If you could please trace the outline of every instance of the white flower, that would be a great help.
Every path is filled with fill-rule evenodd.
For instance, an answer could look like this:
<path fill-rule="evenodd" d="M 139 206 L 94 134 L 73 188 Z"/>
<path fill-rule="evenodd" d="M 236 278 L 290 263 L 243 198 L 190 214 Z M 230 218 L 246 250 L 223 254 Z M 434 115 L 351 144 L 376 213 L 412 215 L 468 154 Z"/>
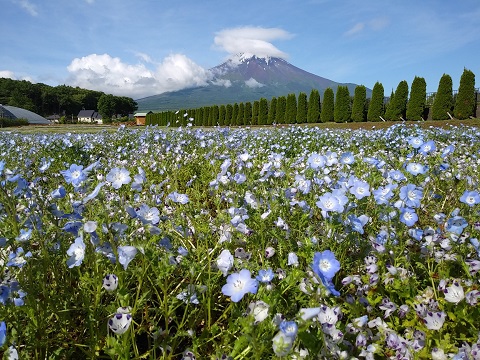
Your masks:
<path fill-rule="evenodd" d="M 223 250 L 220 254 L 216 261 L 217 268 L 222 272 L 223 276 L 227 276 L 229 270 L 232 268 L 234 261 L 233 255 L 231 254 L 229 250 Z"/>
<path fill-rule="evenodd" d="M 102 286 L 105 290 L 110 291 L 114 291 L 118 286 L 118 278 L 116 275 L 112 274 L 109 274 L 104 277 Z"/>
<path fill-rule="evenodd" d="M 280 356 L 278 357 L 286 356 L 291 350 L 293 346 L 295 339 L 288 336 L 280 330 L 274 337 L 272 340 L 272 345 L 275 355 Z"/>
<path fill-rule="evenodd" d="M 266 303 L 262 301 L 257 301 L 249 304 L 248 309 L 248 313 L 252 314 L 254 316 L 256 324 L 261 322 L 267 318 L 269 309 L 269 305 Z"/>
<path fill-rule="evenodd" d="M 317 307 L 313 308 L 302 308 L 300 311 L 300 317 L 305 321 L 311 319 L 316 316 L 320 313 L 321 309 L 320 307 Z"/>
<path fill-rule="evenodd" d="M 424 321 L 427 328 L 431 330 L 438 330 L 442 327 L 444 323 L 446 318 L 446 314 L 443 312 L 427 312 L 426 316 L 424 317 Z"/>
<path fill-rule="evenodd" d="M 108 322 L 109 329 L 113 331 L 115 334 L 119 334 L 120 335 L 125 333 L 128 329 L 132 321 L 132 317 L 130 313 L 125 313 L 117 312 Z"/>
<path fill-rule="evenodd" d="M 443 291 L 445 295 L 445 299 L 449 302 L 457 304 L 465 298 L 465 296 L 463 288 L 459 283 L 458 281 L 454 281 L 454 283 L 450 286 L 444 289 Z"/>

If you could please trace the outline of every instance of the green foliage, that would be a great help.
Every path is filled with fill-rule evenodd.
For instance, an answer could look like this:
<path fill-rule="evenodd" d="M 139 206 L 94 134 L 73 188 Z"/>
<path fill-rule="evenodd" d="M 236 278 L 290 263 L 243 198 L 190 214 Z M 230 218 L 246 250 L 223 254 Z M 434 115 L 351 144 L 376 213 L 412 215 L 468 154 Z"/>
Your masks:
<path fill-rule="evenodd" d="M 240 103 L 238 109 L 238 113 L 236 125 L 240 126 L 245 125 L 245 105 L 242 101 L 242 103 Z"/>
<path fill-rule="evenodd" d="M 426 95 L 426 82 L 424 78 L 415 76 L 411 88 L 411 92 L 409 101 L 407 105 L 406 118 L 408 120 L 423 120 L 423 116 L 425 111 Z"/>
<path fill-rule="evenodd" d="M 251 125 L 253 112 L 252 109 L 252 103 L 250 102 L 246 102 L 245 105 L 244 113 L 244 117 L 243 124 L 246 125 Z"/>
<path fill-rule="evenodd" d="M 87 109 L 98 110 L 97 104 L 101 96 L 106 94 L 102 92 L 84 89 L 63 85 L 53 87 L 45 84 L 39 83 L 34 84 L 28 81 L 22 80 L 14 80 L 6 78 L 0 78 L 0 104 L 8 105 L 23 108 L 34 112 L 44 116 L 48 116 L 54 114 L 64 114 L 68 116 L 76 116 L 81 109 Z M 115 110 L 112 114 L 118 114 L 125 116 L 134 112 L 137 108 L 137 104 L 132 98 L 118 96 L 114 96 L 115 102 Z"/>
<path fill-rule="evenodd" d="M 266 125 L 268 121 L 268 103 L 267 99 L 263 98 L 261 98 L 259 102 L 258 122 L 259 125 Z"/>
<path fill-rule="evenodd" d="M 268 118 L 267 120 L 269 125 L 271 125 L 276 122 L 276 118 L 277 102 L 277 98 L 275 97 L 273 97 L 270 102 L 269 105 L 268 114 Z"/>
<path fill-rule="evenodd" d="M 361 122 L 365 121 L 366 115 L 366 87 L 362 85 L 355 87 L 354 98 L 352 108 L 352 113 L 351 117 L 353 122 Z"/>
<path fill-rule="evenodd" d="M 393 97 L 391 98 L 387 108 L 386 114 L 385 115 L 387 120 L 400 120 L 404 119 L 405 121 L 408 96 L 408 83 L 403 79 L 398 85 Z"/>
<path fill-rule="evenodd" d="M 297 110 L 296 121 L 298 124 L 307 122 L 307 112 L 308 110 L 307 97 L 306 93 L 302 92 L 300 92 L 298 96 L 298 103 Z"/>
<path fill-rule="evenodd" d="M 221 105 L 219 108 L 219 120 L 218 122 L 220 126 L 224 126 L 226 124 L 225 120 L 226 114 L 226 109 L 225 105 Z"/>
<path fill-rule="evenodd" d="M 109 94 L 102 94 L 99 99 L 98 102 L 97 106 L 99 114 L 102 116 L 103 122 L 105 122 L 112 118 L 112 117 L 115 113 L 115 109 L 116 105 L 114 96 Z"/>
<path fill-rule="evenodd" d="M 452 114 L 453 106 L 453 99 L 452 80 L 449 74 L 443 74 L 440 80 L 437 92 L 435 96 L 434 101 L 432 108 L 432 120 L 444 120 L 449 119 L 448 113 Z"/>
<path fill-rule="evenodd" d="M 238 115 L 239 111 L 239 107 L 238 103 L 234 103 L 233 107 L 232 116 L 232 120 L 231 125 L 237 125 Z"/>
<path fill-rule="evenodd" d="M 251 125 L 257 125 L 260 123 L 258 123 L 259 105 L 259 101 L 254 101 L 252 109 L 252 118 Z"/>
<path fill-rule="evenodd" d="M 209 115 L 209 126 L 216 126 L 218 125 L 219 117 L 219 106 L 217 105 L 213 105 L 211 108 Z"/>
<path fill-rule="evenodd" d="M 312 89 L 308 100 L 307 121 L 309 123 L 318 123 L 320 120 L 321 104 L 319 91 L 316 89 Z"/>
<path fill-rule="evenodd" d="M 338 123 L 339 122 L 346 122 L 351 120 L 350 94 L 347 86 L 338 86 L 335 98 L 334 117 L 334 121 Z"/>
<path fill-rule="evenodd" d="M 395 105 L 394 100 L 395 94 L 393 90 L 393 88 L 387 104 L 386 105 L 385 115 L 385 119 L 389 120 L 393 120 L 394 116 L 395 109 Z"/>
<path fill-rule="evenodd" d="M 296 122 L 297 112 L 297 101 L 296 96 L 294 93 L 290 93 L 289 95 L 288 93 L 286 100 L 285 119 L 286 123 L 294 123 Z"/>
<path fill-rule="evenodd" d="M 0 128 L 6 127 L 21 126 L 25 126 L 29 124 L 27 119 L 14 119 L 4 118 L 0 118 Z"/>
<path fill-rule="evenodd" d="M 454 116 L 458 119 L 467 119 L 471 116 L 475 116 L 476 108 L 475 79 L 474 73 L 470 70 L 464 69 L 460 80 L 460 84 L 456 98 L 454 113 Z"/>
<path fill-rule="evenodd" d="M 231 104 L 227 104 L 226 106 L 225 121 L 225 125 L 228 126 L 232 125 L 233 110 L 233 106 Z"/>
<path fill-rule="evenodd" d="M 328 122 L 332 122 L 334 119 L 334 94 L 333 89 L 329 88 L 327 88 L 324 93 L 323 96 L 323 101 L 321 107 L 321 120 L 323 123 Z"/>
<path fill-rule="evenodd" d="M 368 121 L 376 122 L 381 120 L 380 117 L 384 115 L 384 87 L 380 82 L 376 82 L 373 88 L 372 92 L 372 96 L 368 107 L 367 118 Z"/>
<path fill-rule="evenodd" d="M 286 122 L 286 96 L 279 96 L 277 101 L 276 116 L 276 122 L 279 124 L 285 124 Z"/>

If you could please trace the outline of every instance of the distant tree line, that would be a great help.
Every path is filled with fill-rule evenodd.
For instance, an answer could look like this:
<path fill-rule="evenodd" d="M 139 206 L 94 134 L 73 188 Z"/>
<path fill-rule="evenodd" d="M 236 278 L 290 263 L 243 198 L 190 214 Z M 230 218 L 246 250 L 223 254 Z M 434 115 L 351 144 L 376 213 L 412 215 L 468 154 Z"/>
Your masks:
<path fill-rule="evenodd" d="M 63 85 L 53 87 L 42 83 L 33 83 L 23 80 L 15 80 L 7 78 L 0 78 L 0 104 L 13 106 L 29 110 L 46 117 L 53 114 L 64 115 L 68 117 L 77 115 L 81 109 L 96 110 L 101 114 L 103 118 L 110 118 L 114 115 L 120 115 L 125 116 L 134 112 L 137 108 L 137 103 L 131 98 L 127 97 L 110 95 L 101 92 Z"/>
<path fill-rule="evenodd" d="M 314 123 L 323 122 L 349 122 L 411 120 L 418 121 L 430 118 L 434 120 L 445 120 L 454 117 L 458 119 L 465 119 L 476 116 L 477 98 L 478 94 L 475 88 L 475 76 L 472 71 L 464 69 L 458 90 L 454 95 L 452 88 L 452 78 L 446 74 L 441 77 L 437 92 L 427 98 L 425 78 L 415 76 L 412 83 L 410 93 L 408 84 L 405 80 L 401 81 L 388 98 L 384 97 L 384 86 L 379 82 L 374 85 L 371 98 L 366 98 L 366 87 L 362 85 L 356 87 L 352 97 L 347 86 L 338 86 L 335 94 L 332 88 L 328 88 L 324 91 L 322 102 L 318 90 L 312 89 L 308 97 L 306 93 L 301 92 L 297 95 L 293 93 L 285 96 L 274 97 L 269 101 L 263 98 L 253 102 L 245 102 L 223 105 L 216 105 L 191 109 L 186 109 L 148 114 L 146 118 L 146 125 L 175 126 L 237 126 Z"/>

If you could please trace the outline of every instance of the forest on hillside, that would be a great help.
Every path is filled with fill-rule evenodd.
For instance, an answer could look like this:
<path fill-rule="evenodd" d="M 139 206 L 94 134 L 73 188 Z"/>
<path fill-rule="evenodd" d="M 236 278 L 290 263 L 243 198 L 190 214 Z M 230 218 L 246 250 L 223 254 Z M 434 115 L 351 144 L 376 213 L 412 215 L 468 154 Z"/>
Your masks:
<path fill-rule="evenodd" d="M 118 115 L 125 116 L 134 112 L 137 108 L 137 104 L 132 98 L 107 94 L 100 91 L 89 90 L 65 85 L 61 85 L 53 87 L 42 83 L 34 83 L 24 80 L 15 80 L 7 78 L 0 78 L 0 104 L 18 107 L 32 111 L 40 115 L 45 117 L 56 114 L 62 116 L 76 116 L 81 109 L 95 110 L 99 111 L 104 118 L 110 118 L 114 115 Z"/>

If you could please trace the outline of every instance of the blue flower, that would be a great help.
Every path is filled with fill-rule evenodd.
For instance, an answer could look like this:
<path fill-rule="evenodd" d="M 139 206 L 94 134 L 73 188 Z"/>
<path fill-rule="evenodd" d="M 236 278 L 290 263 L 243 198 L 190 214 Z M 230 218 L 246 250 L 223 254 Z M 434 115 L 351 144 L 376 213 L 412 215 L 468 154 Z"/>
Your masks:
<path fill-rule="evenodd" d="M 338 212 L 340 213 L 344 211 L 344 207 L 341 203 L 339 198 L 331 193 L 325 193 L 324 195 L 320 196 L 318 201 L 316 203 L 317 207 L 318 207 L 327 214 L 330 212 Z"/>
<path fill-rule="evenodd" d="M 296 322 L 294 321 L 282 321 L 279 326 L 280 330 L 287 336 L 293 339 L 295 339 L 296 336 L 298 331 L 298 326 Z"/>
<path fill-rule="evenodd" d="M 352 152 L 346 152 L 341 155 L 339 161 L 341 164 L 348 165 L 353 164 L 355 161 L 354 154 L 353 156 Z"/>
<path fill-rule="evenodd" d="M 324 167 L 326 162 L 326 160 L 324 156 L 316 153 L 313 153 L 308 157 L 307 162 L 308 165 L 311 169 L 316 170 L 317 170 Z"/>
<path fill-rule="evenodd" d="M 347 222 L 346 223 L 351 226 L 352 230 L 357 232 L 361 234 L 364 234 L 364 230 L 363 228 L 365 224 L 369 221 L 369 217 L 365 215 L 360 215 L 362 216 L 357 217 L 353 214 L 349 214 L 347 218 Z"/>
<path fill-rule="evenodd" d="M 87 179 L 86 175 L 83 171 L 83 166 L 81 165 L 72 164 L 69 169 L 60 171 L 60 172 L 63 176 L 66 182 L 71 184 L 76 187 L 80 186 L 83 181 Z"/>
<path fill-rule="evenodd" d="M 160 220 L 160 214 L 159 210 L 155 207 L 150 207 L 146 204 L 142 204 L 138 210 L 136 210 L 136 213 L 138 217 L 142 222 L 144 224 L 157 224 Z"/>
<path fill-rule="evenodd" d="M 406 207 L 404 207 L 400 209 L 400 221 L 406 225 L 406 226 L 410 227 L 412 226 L 417 222 L 418 218 L 417 214 L 416 214 L 414 209 Z"/>
<path fill-rule="evenodd" d="M 424 142 L 422 138 L 420 137 L 411 137 L 408 139 L 408 143 L 414 148 L 418 149 Z"/>
<path fill-rule="evenodd" d="M 388 178 L 394 181 L 398 182 L 402 181 L 406 179 L 405 175 L 399 170 L 390 170 L 388 174 Z"/>
<path fill-rule="evenodd" d="M 25 254 L 24 255 L 24 251 L 22 247 L 18 247 L 16 251 L 9 254 L 9 260 L 6 265 L 8 266 L 12 266 L 20 268 L 24 266 L 25 265 L 27 261 L 25 258 L 28 258 L 32 256 L 32 254 L 30 251 Z"/>
<path fill-rule="evenodd" d="M 1 347 L 5 344 L 7 337 L 7 331 L 6 324 L 3 320 L 1 323 L 0 321 L 0 347 Z"/>
<path fill-rule="evenodd" d="M 227 296 L 230 296 L 232 302 L 237 302 L 241 300 L 245 294 L 249 293 L 256 294 L 258 287 L 258 280 L 251 278 L 251 274 L 249 270 L 243 268 L 240 272 L 231 274 L 227 278 L 227 282 L 222 288 L 222 293 Z"/>
<path fill-rule="evenodd" d="M 27 242 L 30 238 L 32 233 L 32 229 L 21 229 L 20 232 L 19 236 L 16 237 L 16 240 L 19 242 Z"/>
<path fill-rule="evenodd" d="M 167 197 L 176 203 L 185 204 L 189 202 L 189 199 L 187 195 L 186 194 L 182 194 L 175 192 L 171 192 Z"/>
<path fill-rule="evenodd" d="M 419 187 L 418 187 L 414 184 L 408 184 L 402 187 L 401 187 L 399 195 L 400 199 L 404 202 L 405 206 L 412 208 L 416 208 L 420 207 L 420 202 L 423 197 L 423 189 Z"/>
<path fill-rule="evenodd" d="M 463 194 L 460 199 L 461 202 L 466 204 L 470 206 L 473 206 L 479 203 L 480 203 L 480 194 L 476 191 L 468 191 L 466 190 Z"/>
<path fill-rule="evenodd" d="M 130 173 L 127 169 L 115 167 L 115 168 L 110 169 L 112 170 L 107 174 L 106 179 L 107 181 L 111 182 L 113 188 L 115 189 L 119 189 L 122 185 L 130 183 L 131 180 Z"/>
<path fill-rule="evenodd" d="M 121 246 L 119 247 L 118 248 L 118 254 L 119 262 L 124 268 L 126 270 L 130 261 L 134 258 L 137 252 L 137 249 L 133 246 Z"/>
<path fill-rule="evenodd" d="M 66 195 L 66 191 L 65 189 L 61 184 L 58 188 L 51 192 L 51 194 L 52 198 L 57 199 L 64 198 Z"/>
<path fill-rule="evenodd" d="M 432 140 L 431 140 L 422 144 L 419 148 L 419 153 L 426 156 L 428 154 L 436 150 L 436 146 L 434 141 Z"/>
<path fill-rule="evenodd" d="M 97 197 L 101 189 L 105 184 L 105 182 L 100 182 L 90 194 L 85 197 L 82 201 L 84 203 L 85 203 Z"/>
<path fill-rule="evenodd" d="M 80 266 L 82 264 L 85 254 L 85 244 L 84 244 L 82 236 L 78 236 L 75 240 L 73 244 L 71 244 L 71 245 L 67 251 L 67 255 L 71 257 L 67 260 L 67 264 L 69 268 L 72 268 L 76 266 Z"/>
<path fill-rule="evenodd" d="M 326 279 L 331 280 L 340 269 L 340 262 L 335 258 L 335 254 L 329 250 L 326 250 L 322 252 L 317 252 L 314 254 L 312 268 L 315 274 L 322 278 L 323 277 Z"/>
<path fill-rule="evenodd" d="M 412 162 L 409 162 L 406 166 L 406 171 L 415 176 L 419 175 L 420 174 L 425 174 L 427 171 L 428 169 L 429 168 L 421 164 Z"/>
<path fill-rule="evenodd" d="M 445 230 L 448 232 L 455 233 L 453 234 L 461 235 L 464 229 L 468 226 L 468 223 L 463 217 L 459 216 L 452 216 L 454 217 L 448 219 L 446 224 L 445 225 Z"/>
<path fill-rule="evenodd" d="M 370 193 L 369 188 L 370 188 L 368 183 L 360 180 L 358 179 L 353 179 L 352 183 L 348 191 L 352 194 L 359 200 L 370 195 Z"/>
<path fill-rule="evenodd" d="M 394 196 L 393 189 L 397 188 L 398 184 L 392 183 L 385 186 L 382 186 L 375 190 L 373 190 L 373 194 L 376 202 L 378 204 L 388 204 L 390 199 Z"/>
<path fill-rule="evenodd" d="M 274 273 L 270 267 L 269 269 L 265 270 L 263 269 L 259 270 L 259 272 L 256 278 L 259 282 L 264 283 L 269 283 L 273 280 L 274 276 Z"/>

